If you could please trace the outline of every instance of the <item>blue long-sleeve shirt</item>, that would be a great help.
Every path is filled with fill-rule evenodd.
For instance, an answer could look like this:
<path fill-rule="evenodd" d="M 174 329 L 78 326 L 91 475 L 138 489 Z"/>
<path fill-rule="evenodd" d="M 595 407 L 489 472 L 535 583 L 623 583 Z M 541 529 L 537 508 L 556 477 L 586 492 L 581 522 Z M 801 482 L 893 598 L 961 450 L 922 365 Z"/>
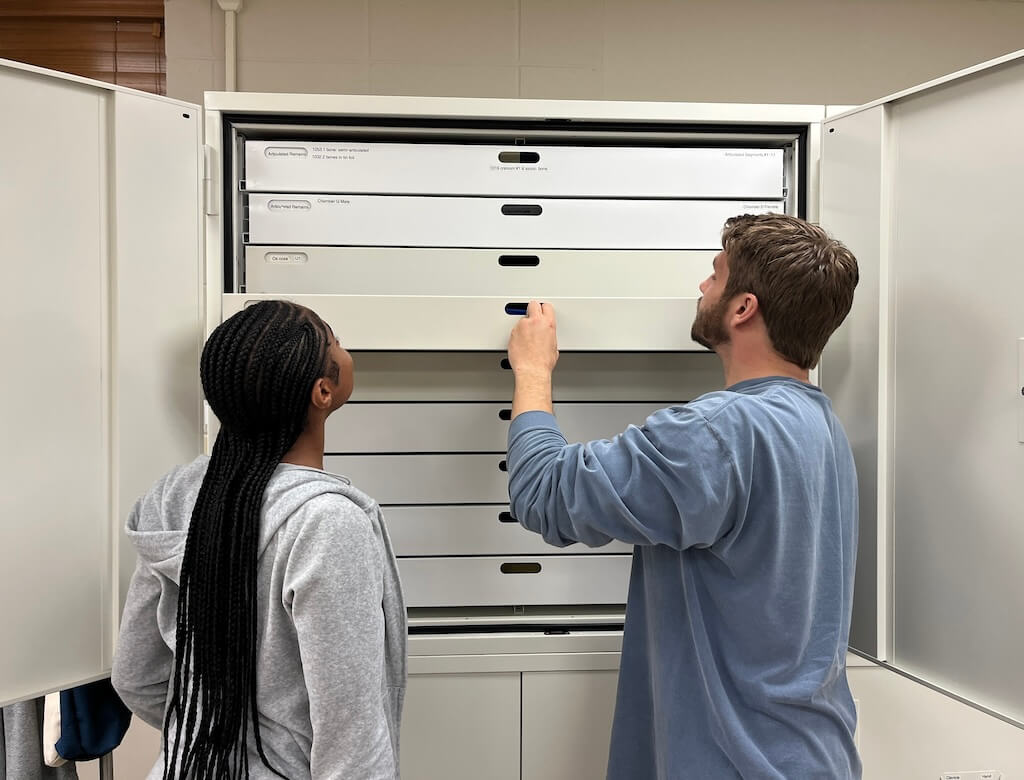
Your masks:
<path fill-rule="evenodd" d="M 595 547 L 615 539 L 635 544 L 608 769 L 609 780 L 757 778 L 860 778 L 861 767 L 853 739 L 856 717 L 845 666 L 851 612 L 857 533 L 857 483 L 851 448 L 827 397 L 814 386 L 791 379 L 772 377 L 746 381 L 651 415 L 642 427 L 631 426 L 613 439 L 567 445 L 552 415 L 537 410 L 518 415 L 510 425 L 508 461 L 511 508 L 521 524 L 558 547 L 579 541 Z"/>

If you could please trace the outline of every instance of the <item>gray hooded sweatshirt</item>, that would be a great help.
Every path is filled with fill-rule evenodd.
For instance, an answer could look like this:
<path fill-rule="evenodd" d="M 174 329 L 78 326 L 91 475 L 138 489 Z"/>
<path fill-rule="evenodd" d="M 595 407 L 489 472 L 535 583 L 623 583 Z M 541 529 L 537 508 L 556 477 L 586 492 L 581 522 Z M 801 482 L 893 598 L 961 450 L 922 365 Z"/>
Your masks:
<path fill-rule="evenodd" d="M 312 468 L 279 464 L 264 493 L 258 552 L 257 703 L 262 745 L 271 765 L 287 778 L 351 778 L 355 780 L 392 780 L 399 777 L 399 728 L 406 681 L 406 617 L 396 563 L 379 505 L 343 478 Z M 139 555 L 122 618 L 113 668 L 113 685 L 130 709 L 151 726 L 162 728 L 173 666 L 179 574 L 190 518 L 209 459 L 204 455 L 162 477 L 134 507 L 125 529 Z M 250 728 L 248 743 L 250 778 L 275 778 L 258 757 Z M 148 777 L 160 778 L 163 770 L 162 754 Z"/>

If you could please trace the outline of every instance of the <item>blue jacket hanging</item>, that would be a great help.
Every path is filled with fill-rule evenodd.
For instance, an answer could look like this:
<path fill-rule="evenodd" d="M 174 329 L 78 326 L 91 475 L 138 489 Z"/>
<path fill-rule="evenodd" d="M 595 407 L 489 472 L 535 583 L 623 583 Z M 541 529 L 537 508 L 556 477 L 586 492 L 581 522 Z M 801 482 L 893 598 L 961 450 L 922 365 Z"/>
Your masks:
<path fill-rule="evenodd" d="M 65 759 L 79 761 L 96 759 L 110 752 L 121 743 L 131 721 L 131 713 L 115 692 L 108 678 L 65 690 L 60 692 L 61 736 L 56 745 L 57 752 Z"/>

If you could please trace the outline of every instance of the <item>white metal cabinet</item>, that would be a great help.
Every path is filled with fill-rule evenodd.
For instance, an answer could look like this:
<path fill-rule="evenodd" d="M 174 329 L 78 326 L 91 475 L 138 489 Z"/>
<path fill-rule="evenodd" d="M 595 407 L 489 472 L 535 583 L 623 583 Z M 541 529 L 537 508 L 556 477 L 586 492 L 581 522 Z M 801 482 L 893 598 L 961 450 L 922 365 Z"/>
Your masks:
<path fill-rule="evenodd" d="M 7 365 L 0 406 L 4 440 L 12 444 L 3 458 L 4 485 L 0 495 L 0 588 L 5 639 L 0 651 L 0 705 L 109 674 L 120 604 L 135 558 L 122 542 L 120 530 L 133 503 L 162 472 L 199 454 L 201 439 L 198 361 L 201 332 L 200 114 L 197 106 L 7 61 L 0 63 L 0 92 L 8 119 L 0 127 L 5 155 L 0 185 L 7 278 L 3 287 L 3 342 Z"/>
<path fill-rule="evenodd" d="M 924 405 L 916 409 L 912 395 L 906 395 L 902 388 L 894 395 L 891 373 L 894 354 L 911 355 L 916 341 L 892 342 L 892 315 L 897 310 L 889 297 L 893 290 L 890 275 L 894 271 L 905 275 L 901 276 L 903 287 L 916 295 L 921 290 L 914 285 L 923 279 L 930 279 L 939 286 L 955 277 L 945 275 L 944 269 L 949 263 L 957 263 L 968 250 L 961 251 L 957 257 L 927 265 L 927 273 L 906 273 L 918 267 L 909 262 L 901 264 L 894 251 L 919 259 L 933 252 L 937 258 L 945 248 L 959 246 L 952 239 L 942 245 L 926 246 L 922 238 L 937 225 L 944 226 L 956 223 L 956 219 L 936 217 L 930 224 L 925 218 L 927 205 L 933 200 L 931 191 L 920 184 L 929 180 L 927 166 L 912 153 L 935 148 L 949 148 L 958 137 L 978 139 L 977 128 L 1002 121 L 1002 126 L 1014 127 L 1013 119 L 998 112 L 1011 110 L 1019 102 L 1012 99 L 987 103 L 984 99 L 963 110 L 967 100 L 976 91 L 980 95 L 1004 93 L 1013 95 L 1013 85 L 1021 80 L 1018 54 L 945 82 L 957 87 L 943 90 L 943 83 L 926 86 L 878 104 L 892 108 L 894 121 L 879 125 L 880 142 L 872 138 L 863 156 L 854 155 L 853 163 L 870 166 L 881 164 L 884 172 L 877 185 L 883 190 L 878 202 L 881 204 L 879 213 L 884 214 L 887 194 L 894 191 L 911 192 L 917 197 L 915 203 L 905 202 L 899 207 L 911 210 L 901 213 L 911 217 L 900 228 L 912 232 L 895 234 L 891 225 L 882 218 L 881 230 L 860 218 L 860 226 L 855 229 L 874 231 L 877 237 L 867 239 L 878 243 L 879 271 L 877 332 L 880 336 L 869 349 L 878 349 L 879 429 L 877 452 L 879 456 L 878 466 L 879 507 L 884 522 L 891 521 L 892 499 L 889 490 L 896 475 L 912 489 L 904 495 L 919 502 L 908 509 L 914 519 L 903 524 L 903 532 L 911 532 L 909 539 L 917 539 L 911 529 L 918 527 L 914 522 L 928 515 L 924 492 L 916 482 L 913 458 L 906 454 L 915 446 L 912 439 L 901 439 L 894 450 L 890 432 L 886 426 L 896 402 L 907 422 L 915 419 L 915 412 L 931 408 Z M 225 252 L 230 256 L 242 248 L 232 246 L 231 240 L 225 235 L 224 224 L 239 217 L 229 199 L 224 199 L 223 173 L 231 174 L 229 160 L 225 169 L 226 159 L 231 157 L 231 151 L 224 148 L 224 113 L 237 117 L 250 117 L 255 121 L 261 117 L 276 117 L 279 122 L 282 117 L 301 117 L 303 114 L 371 118 L 386 115 L 400 120 L 402 116 L 422 118 L 426 110 L 442 123 L 456 114 L 463 119 L 467 110 L 487 123 L 514 123 L 523 126 L 542 119 L 553 109 L 549 104 L 528 101 L 481 101 L 461 102 L 457 111 L 441 99 L 435 102 L 414 101 L 409 103 L 389 98 L 349 97 L 349 98 L 333 98 L 324 96 L 279 96 L 213 95 L 207 113 L 208 164 L 205 170 L 201 168 L 198 155 L 183 155 L 180 171 L 194 171 L 197 184 L 202 177 L 206 182 L 208 224 L 211 230 L 207 232 L 207 326 L 217 323 L 236 304 L 231 297 L 221 298 L 221 292 L 226 289 L 236 289 L 236 282 L 242 281 L 239 273 L 238 278 L 232 278 L 239 269 L 230 263 L 225 267 L 220 261 Z M 376 395 L 399 397 L 405 392 L 396 379 L 427 379 L 422 387 L 422 396 L 410 399 L 503 401 L 492 394 L 506 376 L 497 369 L 479 384 L 465 386 L 457 398 L 450 395 L 449 390 L 458 386 L 455 378 L 472 374 L 479 361 L 498 361 L 504 340 L 499 336 L 506 331 L 510 320 L 491 316 L 491 309 L 486 309 L 485 316 L 494 320 L 493 328 L 482 338 L 475 334 L 467 338 L 458 339 L 453 330 L 428 343 L 429 352 L 396 363 L 396 357 L 403 355 L 401 350 L 418 350 L 424 346 L 396 331 L 390 332 L 386 341 L 375 343 L 371 338 L 363 338 L 362 325 L 352 323 L 353 332 L 366 344 L 363 349 L 385 351 L 360 354 L 364 366 L 375 366 L 380 372 L 368 371 L 362 391 L 368 400 Z M 638 128 L 650 130 L 654 124 L 662 131 L 674 122 L 688 122 L 690 129 L 702 123 L 734 123 L 738 126 L 756 127 L 759 122 L 774 125 L 777 142 L 781 128 L 804 128 L 800 153 L 806 156 L 806 178 L 786 180 L 785 198 L 782 202 L 788 210 L 796 210 L 802 198 L 808 216 L 816 217 L 815 165 L 818 147 L 817 125 L 824 112 L 810 107 L 761 107 L 755 109 L 731 106 L 645 106 L 631 103 L 599 104 L 586 102 L 574 103 L 572 113 L 579 120 L 574 132 L 579 131 L 585 143 L 586 139 L 586 123 L 617 119 L 626 125 L 635 122 Z M 189 415 L 188 409 L 193 407 L 186 395 L 178 395 L 180 387 L 191 384 L 193 392 L 197 394 L 193 376 L 189 372 L 194 367 L 195 345 L 185 348 L 180 333 L 190 330 L 189 315 L 177 318 L 178 324 L 166 332 L 180 334 L 176 340 L 162 331 L 152 353 L 166 358 L 147 366 L 137 357 L 132 362 L 130 372 L 121 364 L 116 372 L 111 368 L 108 355 L 99 357 L 99 368 L 95 371 L 96 376 L 103 377 L 103 368 L 111 382 L 131 383 L 133 370 L 152 371 L 165 381 L 161 386 L 158 382 L 150 387 L 164 387 L 165 394 L 151 408 L 183 410 L 177 418 L 151 413 L 141 421 L 122 416 L 130 413 L 123 411 L 118 400 L 113 406 L 103 402 L 103 408 L 111 410 L 106 421 L 96 417 L 106 433 L 92 439 L 101 442 L 103 435 L 109 435 L 110 442 L 120 442 L 121 452 L 109 455 L 101 454 L 100 462 L 111 464 L 119 457 L 122 464 L 131 459 L 130 435 L 145 438 L 151 446 L 147 450 L 153 462 L 175 462 L 186 458 L 161 455 L 157 450 L 162 442 L 180 444 L 183 436 L 192 437 L 191 426 L 182 423 Z M 641 342 L 634 334 L 631 341 L 607 343 L 599 339 L 595 342 L 585 340 L 583 324 L 600 323 L 608 310 L 600 310 L 590 320 L 581 316 L 579 321 L 568 329 L 579 328 L 579 340 L 575 342 L 581 349 L 592 349 L 594 354 L 586 357 L 595 362 L 576 363 L 574 367 L 571 359 L 576 356 L 564 354 L 556 381 L 562 388 L 572 388 L 572 400 L 596 400 L 597 401 L 627 400 L 628 401 L 651 399 L 652 401 L 666 397 L 663 386 L 653 393 L 648 385 L 638 386 L 633 393 L 628 372 L 609 371 L 601 380 L 607 382 L 607 392 L 598 394 L 592 378 L 600 377 L 599 358 L 617 350 L 650 349 L 650 346 L 637 346 Z M 1003 214 L 1004 222 L 1013 218 L 998 210 L 1001 204 L 1013 202 L 1012 192 L 1006 189 L 1008 183 L 1017 179 L 1006 175 L 1006 166 L 998 158 L 998 150 L 1008 148 L 1004 136 L 998 136 L 999 144 L 993 144 L 991 154 L 972 157 L 971 170 L 980 178 L 962 180 L 963 188 L 948 185 L 952 179 L 942 179 L 942 190 L 948 204 L 952 194 L 1001 193 L 995 201 L 980 201 L 996 208 L 996 213 Z M 902 614 L 916 621 L 928 620 L 930 623 L 916 623 L 910 636 L 914 638 L 908 650 L 925 673 L 938 669 L 943 680 L 951 679 L 959 673 L 955 658 L 952 663 L 945 655 L 933 656 L 921 648 L 930 644 L 924 641 L 934 626 L 949 616 L 943 605 L 936 607 L 933 601 L 916 603 L 920 599 L 929 598 L 927 593 L 916 593 L 915 602 L 908 602 L 908 606 L 918 606 L 901 610 Z M 105 306 L 107 327 L 126 338 L 138 336 L 137 346 L 143 344 L 147 324 L 152 328 L 154 324 L 131 319 L 143 310 L 151 316 L 160 314 L 154 319 L 158 330 L 164 326 L 164 312 L 169 289 L 164 285 L 167 280 L 149 286 L 148 291 L 158 291 L 158 299 L 150 306 L 146 298 L 146 291 L 132 291 L 118 287 L 117 294 L 127 296 L 124 300 L 139 300 L 139 307 Z M 913 542 L 901 545 L 907 556 L 896 561 L 895 566 L 906 566 L 917 573 L 947 572 L 951 570 L 938 564 L 946 561 L 949 553 L 949 525 L 943 528 L 943 533 L 933 537 L 945 546 L 940 550 L 918 547 Z M 865 363 L 858 358 L 853 362 L 845 362 L 842 351 L 831 349 L 825 356 L 821 375 L 826 383 L 835 382 L 837 387 L 862 384 L 871 385 L 875 378 L 855 368 Z M 101 210 L 107 208 L 104 225 L 112 224 L 119 230 L 129 221 L 145 227 L 146 219 L 132 217 L 132 205 L 126 198 L 111 200 L 109 188 L 97 180 L 97 191 L 101 195 L 94 201 L 85 197 L 75 199 L 77 213 L 81 213 L 82 204 L 96 202 Z M 988 385 L 983 388 L 983 397 L 999 399 L 983 411 L 998 410 L 990 420 L 987 416 L 983 427 L 986 438 L 1002 435 L 1002 417 L 1019 414 L 1020 387 L 1008 388 L 1005 393 L 991 391 Z M 991 587 L 1002 585 L 992 578 L 994 573 L 1014 571 L 1013 560 L 985 569 L 985 577 L 967 577 L 956 579 L 957 586 L 963 592 L 977 597 L 978 601 L 992 597 Z M 714 381 L 715 358 L 693 353 L 685 358 L 706 359 L 705 362 L 686 365 L 700 366 L 701 382 L 689 382 L 688 374 L 681 375 L 679 396 L 683 399 L 707 388 Z M 1001 640 L 990 645 L 999 649 L 999 653 L 984 656 L 984 663 L 979 663 L 977 669 L 999 670 L 1004 654 L 1013 654 L 1018 649 L 1019 637 L 1014 633 L 1005 633 L 1005 626 L 1000 626 L 997 632 Z M 175 232 L 183 237 L 183 244 L 168 247 L 167 256 L 156 265 L 173 262 L 170 258 L 176 255 L 178 267 L 191 266 L 190 246 L 194 246 L 197 230 L 194 222 Z M 109 465 L 109 481 L 105 477 L 103 490 L 109 491 L 107 500 L 123 502 L 125 495 L 137 495 L 146 485 L 132 486 L 135 479 L 141 481 L 141 474 L 129 480 L 116 477 L 114 465 Z M 1006 552 L 1015 549 L 1015 544 L 1007 544 L 1007 523 L 981 523 L 978 530 L 985 532 L 986 549 Z M 910 144 L 899 148 L 904 152 L 905 167 L 891 168 L 892 157 L 885 153 L 886 145 L 892 141 L 895 128 L 922 142 L 915 150 Z M 38 104 L 33 103 L 34 95 L 21 91 L 4 82 L 5 105 L 10 105 L 12 112 L 28 110 L 30 117 Z M 868 597 L 883 606 L 875 613 L 884 615 L 887 590 L 890 586 L 889 559 L 880 562 L 875 576 L 877 586 Z M 667 331 L 685 333 L 692 310 L 675 320 L 659 316 L 650 321 L 652 332 L 657 340 Z M 158 101 L 150 96 L 139 97 L 139 100 L 154 101 L 165 106 L 183 107 L 177 116 L 169 114 L 159 120 L 154 119 L 154 128 L 172 125 L 174 121 L 190 122 L 186 115 L 190 108 L 174 101 Z M 968 372 L 976 377 L 985 374 L 986 368 L 997 365 L 999 368 L 991 373 L 1008 378 L 1007 385 L 1015 384 L 1012 367 L 1002 353 L 980 371 Z M 838 341 L 835 346 L 856 351 L 871 340 L 871 327 L 857 327 L 855 338 Z M 5 592 L 14 592 L 23 585 L 25 567 L 5 567 Z M 17 248 L 31 247 L 31 243 L 24 243 L 24 232 L 37 232 L 41 239 L 52 239 L 28 220 L 11 220 L 15 227 L 27 227 L 28 230 L 20 233 L 14 230 L 10 235 L 17 234 Z M 954 116 L 973 118 L 974 124 L 962 124 L 958 130 L 947 132 L 943 102 L 949 100 Z M 991 224 L 974 211 L 969 212 L 973 227 L 964 232 L 986 237 L 992 235 Z M 100 90 L 103 94 L 131 94 L 130 92 L 70 78 L 66 83 L 77 85 L 72 90 Z M 442 354 L 452 367 L 452 376 L 441 379 L 427 367 Z M 671 384 L 671 371 L 667 369 L 668 363 L 653 368 L 649 362 L 644 369 L 647 377 L 657 377 L 657 381 Z M 941 474 L 945 485 L 956 485 L 959 471 L 950 471 L 950 464 L 940 462 L 935 469 L 929 469 L 932 474 Z M 983 695 L 987 690 L 990 699 L 995 700 L 991 674 L 975 675 L 972 684 Z M 620 367 L 633 360 L 635 365 L 642 365 L 650 356 L 637 353 L 615 355 L 614 361 Z M 838 141 L 845 135 L 843 130 L 851 115 L 837 118 L 830 128 L 837 132 L 825 135 L 827 148 L 830 135 Z M 996 505 L 995 511 L 984 515 L 987 518 L 1012 516 L 1017 504 L 1005 503 Z M 33 636 L 37 645 L 45 646 L 47 634 L 36 622 L 26 623 L 25 631 L 36 632 Z M 25 301 L 40 299 L 38 287 L 29 286 L 16 292 L 14 287 L 9 288 L 11 297 L 24 293 Z M 662 340 L 655 349 L 679 349 L 687 340 L 678 336 Z M 891 548 L 882 551 L 883 541 L 892 532 L 892 525 L 884 525 L 878 534 L 878 547 L 882 556 L 892 555 Z M 126 238 L 123 251 L 118 253 L 118 265 L 130 264 L 130 259 L 137 250 L 129 249 L 131 244 Z M 954 451 L 947 442 L 933 442 L 934 446 L 924 448 L 929 455 Z M 104 129 L 102 135 L 111 128 L 109 111 L 97 111 L 97 126 Z M 38 176 L 38 167 L 10 169 L 27 178 L 42 181 L 44 177 Z M 35 69 L 7 66 L 5 72 L 20 71 L 22 74 L 35 74 L 31 78 L 53 79 L 52 75 L 40 76 Z M 100 608 L 100 618 L 114 622 L 110 614 L 117 611 L 113 598 L 106 600 L 109 607 Z M 963 358 L 963 344 L 955 339 L 944 341 L 957 352 L 951 355 L 950 361 Z M 953 163 L 963 156 L 946 156 L 948 172 L 955 176 L 964 171 Z M 987 619 L 992 615 L 986 610 L 963 609 L 960 614 Z M 85 590 L 79 580 L 74 589 L 62 589 L 60 593 L 72 599 Z M 116 525 L 123 519 L 124 507 L 101 507 L 102 511 L 117 515 Z M 39 367 L 16 350 L 11 353 L 18 356 L 19 367 Z M 67 188 L 69 185 L 64 182 L 66 171 L 61 176 L 52 176 L 53 189 Z M 985 254 L 999 254 L 1005 248 L 990 242 L 984 244 Z M 82 330 L 83 335 L 90 333 L 93 345 L 89 349 L 96 355 L 96 331 L 92 325 Z M 414 324 L 431 321 L 428 315 L 437 313 L 428 304 L 422 311 L 428 316 L 414 318 Z M 95 449 L 87 437 L 76 439 L 74 446 L 82 446 L 92 453 Z M 61 293 L 59 288 L 53 288 L 56 295 L 81 298 L 80 288 Z M 824 215 L 827 227 L 831 220 L 840 218 L 840 209 L 831 209 Z M 99 547 L 113 558 L 120 554 L 114 550 L 115 544 L 101 543 Z M 185 202 L 193 196 L 174 189 L 174 202 Z M 980 453 L 996 451 L 988 446 L 984 437 L 975 445 Z M 487 349 L 489 353 L 465 353 L 454 357 L 451 350 Z M 50 431 L 55 446 L 61 442 L 61 432 L 66 436 L 66 429 L 61 426 L 60 431 Z M 189 271 L 181 273 L 186 285 L 198 292 L 200 284 L 191 284 Z M 538 137 L 538 133 L 552 131 L 526 127 L 525 137 Z M 150 192 L 154 198 L 159 196 L 159 187 L 139 188 L 136 193 Z M 121 193 L 134 192 L 130 183 L 125 178 L 119 186 Z M 1009 448 L 1010 454 L 1000 462 L 1012 466 L 1017 450 Z M 136 165 L 139 177 L 148 176 L 148 163 Z M 882 456 L 887 455 L 899 462 L 902 459 L 902 466 L 897 468 L 891 463 L 885 464 Z M 81 121 L 78 135 L 84 139 L 89 122 Z M 992 331 L 992 343 L 1004 340 L 1005 333 Z M 906 330 L 905 335 L 927 341 L 918 331 Z M 915 427 L 906 425 L 901 435 L 913 437 Z M 829 181 L 829 160 L 826 158 L 823 164 L 825 181 Z M 855 246 L 860 238 L 852 234 L 842 236 Z M 917 370 L 923 368 L 911 360 L 915 371 L 910 373 L 928 376 L 927 372 Z M 14 137 L 15 145 L 33 140 L 27 136 Z M 933 344 L 929 342 L 920 354 L 932 355 Z M 476 322 L 468 316 L 458 323 L 465 330 L 468 322 Z M 98 169 L 103 169 L 102 161 L 111 162 L 99 152 Z M 875 187 L 869 176 L 861 182 L 867 187 Z M 198 190 L 195 192 L 196 203 L 185 203 L 188 209 L 198 205 Z M 931 361 L 937 366 L 945 358 L 945 353 Z M 115 288 L 101 284 L 102 292 L 111 293 Z M 17 408 L 25 399 L 9 403 L 9 408 Z M 13 418 L 8 422 L 12 431 L 19 431 Z M 899 180 L 907 176 L 905 189 L 900 190 Z M 436 304 L 443 296 L 426 296 L 433 299 L 428 303 Z M 872 478 L 872 469 L 861 472 L 863 480 L 866 472 L 868 480 Z M 22 504 L 14 509 L 15 514 L 32 504 Z M 368 307 L 357 312 L 366 315 L 375 312 Z M 945 593 L 945 583 L 931 592 Z M 40 263 L 52 262 L 52 256 L 41 257 Z M 887 647 L 876 647 L 879 655 L 887 653 Z M 92 286 L 94 280 L 86 280 L 81 289 Z M 949 520 L 947 511 L 938 515 L 945 522 Z M 170 153 L 162 144 L 160 155 L 167 156 Z M 896 617 L 889 618 L 888 627 L 893 629 Z M 131 159 L 126 141 L 124 159 Z M 958 506 L 955 501 L 944 504 L 942 508 Z M 164 248 L 154 243 L 147 247 L 151 250 Z M 132 137 L 145 137 L 145 134 L 132 131 Z M 35 133 L 40 139 L 53 140 L 41 133 Z M 54 153 L 60 150 L 59 143 L 48 151 Z M 27 694 L 29 687 L 24 685 L 17 689 Z M 116 419 L 119 432 L 116 435 L 112 429 Z M 85 349 L 79 353 L 83 358 L 91 353 Z M 1007 275 L 1008 286 L 1016 277 Z M 69 116 L 76 116 L 74 108 L 69 108 Z M 985 142 L 976 143 L 978 148 L 985 149 Z M 924 576 L 919 582 L 927 583 L 932 581 Z M 985 495 L 1004 495 L 1004 494 L 987 491 Z M 982 341 L 989 337 L 989 331 L 984 331 Z M 1021 334 L 1013 334 L 1014 345 Z M 935 132 L 925 132 L 925 128 L 933 127 Z M 397 130 L 390 131 L 397 137 L 401 133 Z M 501 249 L 514 248 L 502 243 Z M 49 464 L 45 455 L 37 456 Z M 865 393 L 854 394 L 863 400 Z M 832 200 L 831 203 L 842 203 L 842 199 Z M 128 395 L 129 398 L 138 398 L 140 394 Z M 600 296 L 583 300 L 601 300 Z M 164 131 L 154 132 L 155 139 Z M 1005 495 L 1013 495 L 1012 490 L 1005 491 Z M 100 581 L 92 575 L 94 585 Z M 900 125 L 895 120 L 908 120 Z M 161 212 L 161 219 L 170 219 Z M 998 595 L 1016 592 L 1007 590 Z M 492 296 L 496 301 L 504 296 Z M 18 664 L 28 659 L 16 659 Z M 56 688 L 56 676 L 51 680 Z M 974 696 L 974 690 L 964 691 Z M 5 189 L 5 198 L 11 197 Z M 1009 305 L 1008 311 L 1017 311 Z M 870 440 L 864 444 L 870 449 Z M 871 550 L 862 550 L 862 553 L 871 553 Z M 911 583 L 913 577 L 903 580 Z M 109 642 L 109 632 L 104 633 Z M 82 244 L 91 244 L 91 239 Z M 303 299 L 312 301 L 312 296 Z M 84 422 L 84 417 L 80 417 L 79 422 Z M 861 296 L 858 307 L 865 296 Z"/>
<path fill-rule="evenodd" d="M 710 390 L 721 383 L 719 366 L 678 353 L 708 354 L 689 338 L 701 281 L 706 278 L 725 218 L 743 212 L 795 210 L 808 172 L 800 161 L 807 125 L 759 130 L 752 114 L 732 132 L 647 124 L 621 130 L 574 125 L 569 134 L 527 115 L 475 127 L 463 117 L 438 144 L 428 124 L 445 124 L 445 101 L 432 101 L 439 115 L 401 127 L 405 100 L 394 101 L 385 124 L 363 115 L 354 129 L 349 119 L 359 103 L 347 98 L 317 118 L 314 142 L 301 111 L 278 116 L 272 99 L 259 116 L 255 106 L 231 111 L 226 128 L 212 111 L 210 138 L 227 184 L 219 242 L 228 258 L 221 311 L 225 317 L 256 300 L 284 296 L 321 313 L 356 358 L 356 391 L 352 403 L 329 423 L 326 468 L 343 473 L 400 518 L 396 547 L 410 607 L 506 610 L 625 602 L 631 549 L 619 544 L 597 552 L 574 548 L 564 555 L 511 531 L 504 460 L 512 380 L 500 364 L 512 325 L 533 297 L 555 304 L 559 315 L 559 346 L 565 356 L 555 385 L 556 411 L 567 437 L 576 440 L 611 437 L 660 408 Z"/>

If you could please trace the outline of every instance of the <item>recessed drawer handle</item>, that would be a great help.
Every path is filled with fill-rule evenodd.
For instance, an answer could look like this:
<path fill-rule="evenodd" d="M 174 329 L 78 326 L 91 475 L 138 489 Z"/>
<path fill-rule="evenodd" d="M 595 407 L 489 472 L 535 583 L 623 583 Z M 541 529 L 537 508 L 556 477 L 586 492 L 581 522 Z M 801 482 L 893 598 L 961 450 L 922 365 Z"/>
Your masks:
<path fill-rule="evenodd" d="M 533 574 L 540 573 L 542 568 L 540 563 L 534 562 L 508 562 L 500 564 L 500 571 L 504 574 Z"/>
<path fill-rule="evenodd" d="M 505 267 L 535 267 L 540 265 L 540 258 L 535 255 L 501 255 L 498 259 L 498 265 Z"/>
<path fill-rule="evenodd" d="M 498 518 L 499 522 L 506 523 L 516 523 L 519 521 L 508 511 L 504 511 L 499 513 Z"/>
<path fill-rule="evenodd" d="M 498 153 L 499 162 L 506 163 L 528 163 L 532 164 L 540 162 L 540 157 L 539 153 L 531 151 L 506 151 Z"/>
<path fill-rule="evenodd" d="M 511 216 L 537 216 L 541 215 L 543 210 L 541 206 L 537 204 L 504 204 L 501 208 L 501 214 Z"/>
<path fill-rule="evenodd" d="M 498 469 L 503 472 L 507 472 L 508 468 L 507 467 L 507 460 L 501 460 L 498 465 Z"/>
<path fill-rule="evenodd" d="M 510 302 L 505 305 L 504 309 L 507 314 L 515 316 L 524 316 L 527 312 L 528 303 L 524 302 Z"/>
<path fill-rule="evenodd" d="M 500 420 L 507 421 L 511 420 L 511 409 L 501 409 L 498 413 L 498 417 Z"/>

